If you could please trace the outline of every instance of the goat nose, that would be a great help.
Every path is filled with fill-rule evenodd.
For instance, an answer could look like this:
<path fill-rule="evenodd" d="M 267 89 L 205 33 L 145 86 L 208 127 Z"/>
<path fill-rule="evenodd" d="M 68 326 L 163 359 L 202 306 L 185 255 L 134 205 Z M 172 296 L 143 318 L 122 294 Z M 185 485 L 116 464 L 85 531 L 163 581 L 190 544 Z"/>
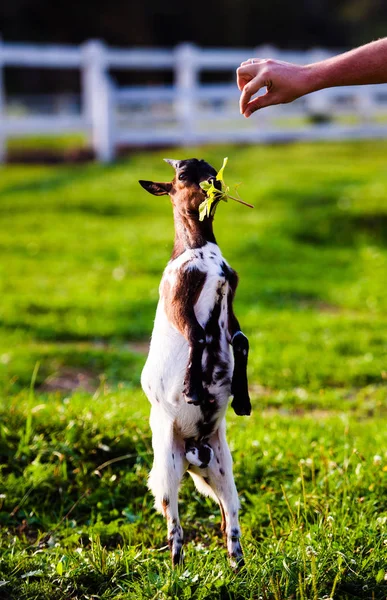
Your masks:
<path fill-rule="evenodd" d="M 213 184 L 213 185 L 216 189 L 220 191 L 222 188 L 221 181 L 217 180 L 216 176 L 210 176 L 207 180 L 209 184 Z"/>

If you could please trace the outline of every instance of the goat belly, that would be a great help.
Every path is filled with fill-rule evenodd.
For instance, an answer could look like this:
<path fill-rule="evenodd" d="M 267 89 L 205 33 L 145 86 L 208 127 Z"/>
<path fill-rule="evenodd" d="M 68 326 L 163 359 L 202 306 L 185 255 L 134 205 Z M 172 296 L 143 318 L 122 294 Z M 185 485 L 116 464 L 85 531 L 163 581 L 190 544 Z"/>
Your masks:
<path fill-rule="evenodd" d="M 229 284 L 223 268 L 229 268 L 216 244 L 208 243 L 202 248 L 189 250 L 167 266 L 163 278 L 173 285 L 174 278 L 181 269 L 195 268 L 206 273 L 205 283 L 194 307 L 195 316 L 205 332 L 206 344 L 202 360 L 202 369 L 203 385 L 207 393 L 208 400 L 205 407 L 194 406 L 187 403 L 183 393 L 183 385 L 189 358 L 189 346 L 187 341 L 179 331 L 172 325 L 167 316 L 162 295 L 157 308 L 149 354 L 142 373 L 141 382 L 144 391 L 157 413 L 161 410 L 174 424 L 184 438 L 198 438 L 208 425 L 209 430 L 216 429 L 218 424 L 224 416 L 231 393 L 231 383 L 234 361 L 229 341 L 228 324 L 228 304 Z"/>
<path fill-rule="evenodd" d="M 223 268 L 226 264 L 218 247 L 213 244 L 207 244 L 216 248 L 211 250 L 209 259 L 203 261 L 207 274 L 206 282 L 194 308 L 196 317 L 205 332 L 206 338 L 206 346 L 202 358 L 203 383 L 208 391 L 210 397 L 213 397 L 220 406 L 227 402 L 231 392 L 231 381 L 234 364 L 234 360 L 229 341 L 228 324 L 228 294 L 230 293 L 229 284 L 224 274 Z"/>
<path fill-rule="evenodd" d="M 218 283 L 216 299 L 209 311 L 209 315 L 207 321 L 202 325 L 205 331 L 206 337 L 206 345 L 203 355 L 202 362 L 203 384 L 208 391 L 209 395 L 215 399 L 220 406 L 227 401 L 231 393 L 231 380 L 234 362 L 233 355 L 230 349 L 227 332 L 223 324 L 228 322 L 227 309 L 227 288 L 226 293 L 222 293 L 223 285 Z"/>
<path fill-rule="evenodd" d="M 185 339 L 169 321 L 165 313 L 163 302 L 160 298 L 156 313 L 155 323 L 148 356 L 141 377 L 142 387 L 149 400 L 153 405 L 160 404 L 166 408 L 167 406 L 176 407 L 182 399 L 183 382 L 188 362 L 189 346 Z"/>

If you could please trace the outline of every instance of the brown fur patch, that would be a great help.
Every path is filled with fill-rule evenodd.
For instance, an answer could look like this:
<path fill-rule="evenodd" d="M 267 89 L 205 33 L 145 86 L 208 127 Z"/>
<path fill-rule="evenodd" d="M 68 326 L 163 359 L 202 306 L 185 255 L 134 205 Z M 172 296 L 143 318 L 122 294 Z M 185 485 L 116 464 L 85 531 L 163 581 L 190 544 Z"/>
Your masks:
<path fill-rule="evenodd" d="M 162 504 L 163 515 L 166 516 L 168 505 L 169 507 L 170 501 L 169 497 L 165 495 L 162 500 L 161 504 Z"/>
<path fill-rule="evenodd" d="M 162 294 L 164 298 L 166 315 L 170 321 L 187 340 L 190 340 L 192 327 L 200 327 L 196 319 L 194 311 L 194 307 L 197 302 L 206 280 L 207 275 L 195 267 L 190 269 L 184 266 L 176 272 L 176 281 L 173 286 L 167 281 L 164 282 L 162 288 Z"/>

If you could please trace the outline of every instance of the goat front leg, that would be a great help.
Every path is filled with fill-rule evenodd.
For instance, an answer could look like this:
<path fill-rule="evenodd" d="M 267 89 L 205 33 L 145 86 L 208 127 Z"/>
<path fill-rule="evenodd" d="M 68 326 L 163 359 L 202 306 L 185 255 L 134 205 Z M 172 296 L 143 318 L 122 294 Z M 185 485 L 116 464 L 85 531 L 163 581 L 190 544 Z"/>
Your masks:
<path fill-rule="evenodd" d="M 234 369 L 232 378 L 231 391 L 233 398 L 231 405 L 237 415 L 242 416 L 251 414 L 251 404 L 248 389 L 247 368 L 249 345 L 247 337 L 239 330 L 233 335 L 231 342 L 234 354 Z"/>
<path fill-rule="evenodd" d="M 188 404 L 198 405 L 202 404 L 204 397 L 202 366 L 202 358 L 205 345 L 205 334 L 203 329 L 199 329 L 195 327 L 191 329 L 190 335 L 189 360 L 184 381 L 183 393 L 185 396 Z"/>
<path fill-rule="evenodd" d="M 155 497 L 155 508 L 164 515 L 167 521 L 168 543 L 171 553 L 173 567 L 183 563 L 184 558 L 182 547 L 183 543 L 183 531 L 180 523 L 178 509 L 178 491 L 187 463 L 185 457 L 185 450 L 184 443 L 174 434 L 173 423 L 167 420 L 160 410 L 152 408 L 150 422 L 152 433 L 152 444 L 154 452 L 154 461 L 147 485 Z"/>
<path fill-rule="evenodd" d="M 233 311 L 232 301 L 233 297 L 230 292 L 228 300 L 229 332 L 230 338 L 230 342 L 233 348 L 234 358 L 234 369 L 232 378 L 231 391 L 233 398 L 231 405 L 237 415 L 242 416 L 251 414 L 251 404 L 248 390 L 247 369 L 249 346 L 248 338 L 243 333 L 240 329 L 239 323 Z"/>
<path fill-rule="evenodd" d="M 163 294 L 165 298 L 165 309 L 168 317 L 171 322 L 187 341 L 189 345 L 189 357 L 183 385 L 183 392 L 187 402 L 196 405 L 202 404 L 204 400 L 204 395 L 202 365 L 202 357 L 206 342 L 205 332 L 197 320 L 194 309 L 206 280 L 206 274 L 195 267 L 187 268 L 178 270 L 174 281 L 167 280 L 163 287 Z"/>

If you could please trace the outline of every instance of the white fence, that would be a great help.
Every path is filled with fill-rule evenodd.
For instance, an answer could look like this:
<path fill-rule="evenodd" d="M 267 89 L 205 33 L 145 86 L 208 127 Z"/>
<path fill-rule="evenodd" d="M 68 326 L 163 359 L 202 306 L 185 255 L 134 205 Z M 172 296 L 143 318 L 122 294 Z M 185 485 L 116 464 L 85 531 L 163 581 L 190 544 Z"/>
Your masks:
<path fill-rule="evenodd" d="M 357 86 L 324 90 L 297 100 L 293 103 L 264 109 L 247 120 L 240 116 L 238 109 L 239 92 L 235 82 L 235 68 L 250 56 L 273 57 L 302 64 L 318 61 L 333 54 L 322 50 L 303 52 L 280 51 L 268 46 L 252 49 L 202 49 L 190 44 L 183 44 L 173 49 L 111 49 L 97 41 L 90 41 L 79 47 L 57 46 L 40 46 L 6 43 L 0 43 L 0 161 L 5 158 L 7 138 L 32 134 L 56 134 L 62 132 L 86 132 L 99 160 L 106 161 L 113 159 L 118 145 L 148 146 L 153 145 L 183 145 L 222 142 L 253 143 L 305 139 L 333 139 L 387 137 L 387 86 Z M 82 114 L 73 116 L 37 115 L 14 116 L 7 114 L 6 91 L 4 87 L 3 67 L 42 67 L 60 69 L 80 69 L 82 85 Z M 172 72 L 173 84 L 120 87 L 115 84 L 110 72 L 115 69 L 151 72 L 159 70 Z M 205 70 L 214 73 L 223 72 L 224 83 L 203 84 L 199 78 Z"/>

